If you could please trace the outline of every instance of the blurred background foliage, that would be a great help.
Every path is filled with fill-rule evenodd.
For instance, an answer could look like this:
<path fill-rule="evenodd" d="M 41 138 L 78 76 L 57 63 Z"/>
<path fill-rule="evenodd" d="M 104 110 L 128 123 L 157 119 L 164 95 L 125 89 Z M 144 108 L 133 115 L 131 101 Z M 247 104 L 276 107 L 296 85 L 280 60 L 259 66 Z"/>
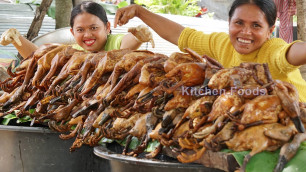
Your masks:
<path fill-rule="evenodd" d="M 134 2 L 137 4 L 142 5 L 146 7 L 151 11 L 155 13 L 171 14 L 176 15 L 190 16 L 194 16 L 200 12 L 200 8 L 198 5 L 198 0 L 135 0 Z"/>

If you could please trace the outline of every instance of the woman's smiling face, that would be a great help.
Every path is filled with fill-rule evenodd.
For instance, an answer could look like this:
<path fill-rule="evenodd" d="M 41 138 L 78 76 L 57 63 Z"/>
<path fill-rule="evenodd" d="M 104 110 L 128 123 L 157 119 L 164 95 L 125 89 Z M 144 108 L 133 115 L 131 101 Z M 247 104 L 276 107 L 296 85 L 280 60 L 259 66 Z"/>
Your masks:
<path fill-rule="evenodd" d="M 107 36 L 110 31 L 110 25 L 109 21 L 106 26 L 98 17 L 89 13 L 84 12 L 76 16 L 74 20 L 74 25 L 71 31 L 77 43 L 86 50 L 89 51 L 99 51 L 103 49 L 107 41 Z"/>
<path fill-rule="evenodd" d="M 231 42 L 237 52 L 241 54 L 248 54 L 258 49 L 262 46 L 264 42 L 268 40 L 273 32 L 274 26 L 270 28 L 265 15 L 260 8 L 253 4 L 245 4 L 236 8 L 233 15 L 230 19 L 229 24 L 229 33 Z"/>

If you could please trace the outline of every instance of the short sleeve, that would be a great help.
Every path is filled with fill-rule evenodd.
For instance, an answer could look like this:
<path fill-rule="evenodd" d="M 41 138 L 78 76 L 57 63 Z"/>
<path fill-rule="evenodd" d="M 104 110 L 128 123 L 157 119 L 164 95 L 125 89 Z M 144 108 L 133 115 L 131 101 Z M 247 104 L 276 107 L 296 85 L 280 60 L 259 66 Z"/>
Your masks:
<path fill-rule="evenodd" d="M 112 34 L 108 36 L 107 42 L 105 46 L 105 51 L 116 50 L 120 49 L 121 43 L 124 36 L 124 34 Z"/>

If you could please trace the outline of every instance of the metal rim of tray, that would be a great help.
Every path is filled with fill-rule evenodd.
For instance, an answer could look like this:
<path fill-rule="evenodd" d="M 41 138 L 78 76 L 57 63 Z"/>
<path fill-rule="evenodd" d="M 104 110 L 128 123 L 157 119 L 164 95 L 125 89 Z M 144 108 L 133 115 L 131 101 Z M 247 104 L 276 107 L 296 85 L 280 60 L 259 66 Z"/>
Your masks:
<path fill-rule="evenodd" d="M 53 131 L 48 128 L 38 127 L 34 127 L 18 126 L 12 126 L 0 125 L 0 130 L 15 131 L 22 132 L 26 132 L 41 133 L 58 133 L 54 131 Z"/>
<path fill-rule="evenodd" d="M 154 167 L 158 166 L 159 167 L 173 167 L 177 168 L 194 169 L 200 169 L 203 168 L 203 169 L 207 168 L 200 164 L 192 164 L 194 163 L 185 164 L 177 162 L 170 162 L 154 159 L 141 158 L 130 156 L 119 154 L 112 151 L 108 149 L 104 146 L 96 146 L 98 147 L 94 147 L 94 153 L 96 156 L 104 158 L 110 160 L 115 160 L 126 163 L 138 165 L 154 166 Z"/>
<path fill-rule="evenodd" d="M 55 43 L 68 44 L 72 44 L 76 43 L 74 38 L 70 31 L 70 27 L 63 27 L 65 28 L 60 28 L 49 32 L 34 38 L 32 41 L 35 44 L 39 46 L 46 43 Z"/>

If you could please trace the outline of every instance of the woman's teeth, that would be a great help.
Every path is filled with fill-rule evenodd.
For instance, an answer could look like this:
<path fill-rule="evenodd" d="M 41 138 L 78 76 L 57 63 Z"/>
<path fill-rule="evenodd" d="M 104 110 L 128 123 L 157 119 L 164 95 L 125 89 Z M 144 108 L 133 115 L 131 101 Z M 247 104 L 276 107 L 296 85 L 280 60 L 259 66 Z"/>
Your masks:
<path fill-rule="evenodd" d="M 91 45 L 96 41 L 94 40 L 87 40 L 89 41 L 85 41 L 83 42 L 87 45 Z"/>
<path fill-rule="evenodd" d="M 238 41 L 244 43 L 250 44 L 252 41 L 251 40 L 247 40 L 240 38 L 238 38 Z"/>

